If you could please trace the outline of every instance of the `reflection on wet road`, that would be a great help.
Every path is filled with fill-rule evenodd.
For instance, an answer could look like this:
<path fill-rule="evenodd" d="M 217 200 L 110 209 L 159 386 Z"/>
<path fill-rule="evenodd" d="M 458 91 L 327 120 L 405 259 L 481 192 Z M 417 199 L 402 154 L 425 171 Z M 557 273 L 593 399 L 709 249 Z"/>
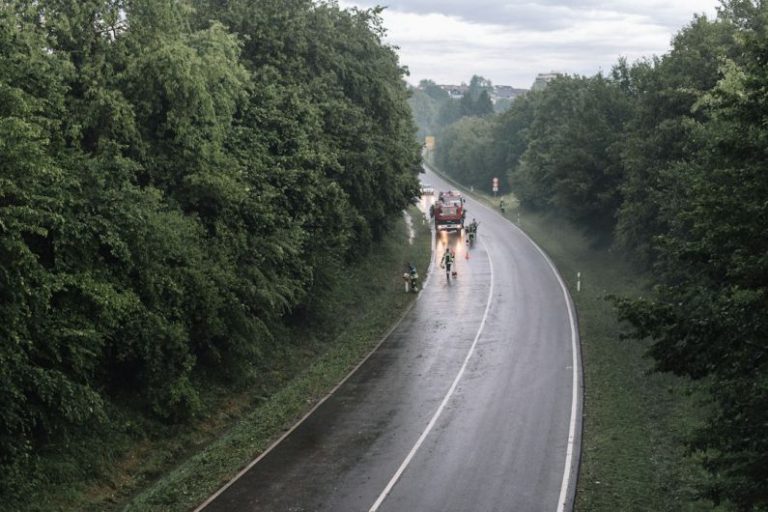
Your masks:
<path fill-rule="evenodd" d="M 435 237 L 432 267 L 416 304 L 380 347 L 332 396 L 247 471 L 207 504 L 204 511 L 478 511 L 555 511 L 569 508 L 572 499 L 574 450 L 578 448 L 578 430 L 571 420 L 580 410 L 573 391 L 579 386 L 574 360 L 575 330 L 569 302 L 560 282 L 539 250 L 507 221 L 469 199 L 468 218 L 476 217 L 480 224 L 478 242 L 470 249 L 460 234 L 440 234 Z M 458 276 L 448 280 L 438 262 L 447 247 L 454 251 Z M 451 188 L 430 173 L 426 178 L 438 191 Z M 422 202 L 427 212 L 431 197 Z"/>

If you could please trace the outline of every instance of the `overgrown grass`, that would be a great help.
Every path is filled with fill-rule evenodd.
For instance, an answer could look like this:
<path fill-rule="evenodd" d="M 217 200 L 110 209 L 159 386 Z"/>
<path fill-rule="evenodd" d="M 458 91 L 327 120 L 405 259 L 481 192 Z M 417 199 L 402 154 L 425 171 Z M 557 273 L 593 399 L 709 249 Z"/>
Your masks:
<path fill-rule="evenodd" d="M 547 252 L 567 283 L 578 313 L 585 383 L 582 453 L 575 510 L 595 512 L 638 511 L 658 512 L 714 510 L 711 502 L 697 498 L 695 487 L 706 478 L 697 462 L 686 454 L 684 439 L 704 419 L 697 406 L 701 401 L 697 391 L 689 381 L 653 372 L 652 361 L 645 357 L 647 342 L 622 340 L 622 326 L 618 320 L 611 297 L 638 297 L 647 291 L 647 279 L 620 254 L 604 248 L 597 248 L 575 226 L 555 217 L 522 211 L 513 195 L 503 197 L 507 206 L 505 217 L 519 226 Z M 499 199 L 473 192 L 472 196 L 498 211 Z M 577 291 L 577 274 L 581 272 L 581 291 Z"/>
<path fill-rule="evenodd" d="M 415 299 L 415 294 L 405 294 L 401 277 L 406 262 L 414 262 L 424 278 L 430 259 L 431 240 L 429 228 L 418 209 L 410 208 L 416 238 L 409 244 L 405 222 L 398 222 L 395 230 L 360 264 L 345 269 L 337 285 L 326 293 L 316 307 L 304 312 L 299 325 L 282 333 L 257 385 L 246 389 L 211 388 L 205 397 L 205 415 L 192 425 L 170 429 L 149 425 L 136 425 L 134 429 L 142 434 L 130 440 L 118 435 L 112 439 L 94 439 L 107 454 L 96 481 L 90 476 L 86 478 L 90 483 L 55 482 L 46 489 L 38 483 L 39 492 L 30 495 L 26 510 L 97 511 L 188 511 L 203 501 L 266 448 L 334 387 L 381 339 Z M 46 474 L 56 465 L 83 464 L 71 459 L 71 453 L 48 457 Z M 123 411 L 126 421 L 136 421 Z"/>

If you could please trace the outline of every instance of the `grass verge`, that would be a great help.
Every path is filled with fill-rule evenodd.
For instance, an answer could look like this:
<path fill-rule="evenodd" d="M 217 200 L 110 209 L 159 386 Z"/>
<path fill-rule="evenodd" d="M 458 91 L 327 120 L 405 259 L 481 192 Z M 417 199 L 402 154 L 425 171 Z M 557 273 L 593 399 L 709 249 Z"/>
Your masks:
<path fill-rule="evenodd" d="M 579 320 L 585 388 L 582 449 L 575 510 L 595 512 L 638 511 L 658 512 L 714 510 L 712 503 L 697 497 L 696 487 L 705 477 L 698 463 L 686 453 L 684 440 L 703 418 L 699 410 L 699 391 L 687 380 L 652 372 L 652 361 L 645 357 L 647 342 L 621 340 L 622 326 L 618 320 L 610 297 L 635 297 L 647 292 L 645 277 L 625 261 L 621 254 L 596 247 L 577 228 L 554 216 L 536 214 L 522 210 L 512 194 L 504 197 L 507 207 L 505 216 L 520 227 L 546 251 L 562 275 L 574 300 Z M 472 196 L 498 211 L 499 199 L 473 192 Z M 581 290 L 576 291 L 579 272 L 581 276 Z M 462 186 L 441 173 L 443 178 Z"/>
<path fill-rule="evenodd" d="M 415 294 L 405 294 L 401 277 L 406 262 L 414 262 L 424 279 L 431 256 L 431 233 L 422 213 L 415 206 L 408 211 L 412 218 L 413 234 L 403 221 L 360 263 L 345 269 L 337 283 L 314 308 L 303 314 L 298 327 L 286 329 L 276 341 L 277 347 L 264 368 L 258 385 L 244 389 L 211 389 L 205 397 L 206 413 L 193 424 L 169 429 L 136 426 L 142 434 L 128 446 L 123 438 L 115 443 L 112 464 L 103 470 L 99 482 L 74 485 L 63 482 L 30 497 L 28 510 L 99 511 L 181 512 L 191 510 L 213 493 L 278 438 L 321 399 L 365 357 L 414 301 Z"/>

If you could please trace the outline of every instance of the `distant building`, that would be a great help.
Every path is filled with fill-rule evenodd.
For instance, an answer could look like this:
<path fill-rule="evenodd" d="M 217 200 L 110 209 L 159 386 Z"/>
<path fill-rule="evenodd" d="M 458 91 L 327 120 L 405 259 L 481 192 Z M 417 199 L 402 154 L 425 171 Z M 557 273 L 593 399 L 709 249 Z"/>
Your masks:
<path fill-rule="evenodd" d="M 553 71 L 549 73 L 542 73 L 538 74 L 530 90 L 540 90 L 546 88 L 547 84 L 553 80 L 559 77 L 563 76 L 563 73 Z"/>
<path fill-rule="evenodd" d="M 489 91 L 489 95 L 494 105 L 498 100 L 505 99 L 513 100 L 517 97 L 528 91 L 525 89 L 516 88 L 506 85 L 496 85 Z M 444 84 L 437 84 L 440 88 L 447 92 L 452 99 L 461 99 L 469 90 L 469 86 L 464 83 L 460 85 Z"/>
<path fill-rule="evenodd" d="M 447 92 L 452 99 L 459 99 L 469 90 L 469 86 L 465 84 L 457 85 L 450 85 L 440 84 L 439 87 Z"/>
<path fill-rule="evenodd" d="M 506 85 L 495 85 L 493 89 L 490 94 L 491 99 L 494 104 L 499 100 L 507 99 L 511 101 L 515 99 L 519 96 L 526 93 L 528 91 L 525 89 L 521 89 Z"/>
<path fill-rule="evenodd" d="M 491 101 L 495 104 L 500 100 L 507 100 L 512 101 L 518 97 L 529 91 L 526 89 L 517 88 L 507 85 L 495 85 L 488 91 Z M 460 100 L 469 90 L 469 85 L 463 83 L 459 85 L 447 84 L 435 84 L 441 89 L 448 93 L 449 97 L 456 100 Z M 414 88 L 421 90 L 420 85 Z"/>

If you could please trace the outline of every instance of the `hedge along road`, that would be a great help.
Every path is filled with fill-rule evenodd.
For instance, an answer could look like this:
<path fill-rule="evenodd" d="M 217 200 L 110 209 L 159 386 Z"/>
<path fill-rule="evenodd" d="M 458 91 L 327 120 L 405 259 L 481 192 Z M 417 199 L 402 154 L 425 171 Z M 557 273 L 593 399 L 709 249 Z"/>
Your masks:
<path fill-rule="evenodd" d="M 575 314 L 564 284 L 542 251 L 508 221 L 471 199 L 467 199 L 468 218 L 480 221 L 478 242 L 469 250 L 459 235 L 436 235 L 432 269 L 417 302 L 371 356 L 307 417 L 238 476 L 196 510 L 208 512 L 233 511 L 435 512 L 460 511 L 562 511 L 572 509 L 581 429 L 581 375 Z M 447 245 L 456 251 L 458 278 L 448 280 L 437 264 Z M 452 187 L 428 170 L 425 179 L 439 191 Z"/>

